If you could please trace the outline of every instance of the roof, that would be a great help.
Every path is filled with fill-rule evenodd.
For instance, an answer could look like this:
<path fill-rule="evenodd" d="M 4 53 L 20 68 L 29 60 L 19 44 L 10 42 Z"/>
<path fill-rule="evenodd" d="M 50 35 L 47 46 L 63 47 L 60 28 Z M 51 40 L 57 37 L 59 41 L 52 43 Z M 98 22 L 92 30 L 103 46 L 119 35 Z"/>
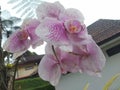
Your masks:
<path fill-rule="evenodd" d="M 111 40 L 112 39 L 113 39 L 120 36 L 120 20 L 116 20 L 104 19 L 99 19 L 99 20 L 95 22 L 87 27 L 88 31 L 88 33 L 92 35 L 93 39 L 95 40 L 98 45 L 101 45 Z"/>
<path fill-rule="evenodd" d="M 44 55 L 28 55 L 30 56 L 26 56 L 20 59 L 23 61 L 19 62 L 19 65 L 24 65 L 30 63 L 39 63 L 42 58 Z"/>

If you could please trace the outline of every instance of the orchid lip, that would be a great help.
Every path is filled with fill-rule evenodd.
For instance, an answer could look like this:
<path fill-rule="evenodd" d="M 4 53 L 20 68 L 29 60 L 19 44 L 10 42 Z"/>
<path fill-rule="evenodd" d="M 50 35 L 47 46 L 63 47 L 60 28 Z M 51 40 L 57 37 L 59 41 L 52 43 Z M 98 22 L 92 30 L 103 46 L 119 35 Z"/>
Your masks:
<path fill-rule="evenodd" d="M 74 33 L 78 32 L 78 28 L 75 26 L 71 25 L 69 29 L 70 29 L 70 33 Z"/>
<path fill-rule="evenodd" d="M 28 37 L 28 33 L 26 31 L 22 31 L 17 35 L 20 41 L 21 40 L 26 40 Z"/>

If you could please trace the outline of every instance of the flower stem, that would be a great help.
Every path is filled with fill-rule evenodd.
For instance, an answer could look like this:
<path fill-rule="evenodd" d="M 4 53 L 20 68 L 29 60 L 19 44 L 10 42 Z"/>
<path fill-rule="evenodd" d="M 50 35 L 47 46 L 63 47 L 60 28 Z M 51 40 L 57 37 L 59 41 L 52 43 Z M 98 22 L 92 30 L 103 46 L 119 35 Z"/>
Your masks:
<path fill-rule="evenodd" d="M 59 62 L 59 60 L 55 51 L 55 49 L 53 45 L 52 44 L 52 49 L 55 56 L 58 62 Z"/>

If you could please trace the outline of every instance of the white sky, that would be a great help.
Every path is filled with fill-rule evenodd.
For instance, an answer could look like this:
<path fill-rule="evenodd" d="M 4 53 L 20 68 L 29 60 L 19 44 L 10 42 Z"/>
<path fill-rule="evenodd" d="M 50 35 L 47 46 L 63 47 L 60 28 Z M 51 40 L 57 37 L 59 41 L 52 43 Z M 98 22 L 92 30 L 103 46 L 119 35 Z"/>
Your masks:
<path fill-rule="evenodd" d="M 80 10 L 83 14 L 85 18 L 85 23 L 87 26 L 91 24 L 97 20 L 100 19 L 120 19 L 120 0 L 45 0 L 51 2 L 58 1 L 66 8 L 75 8 Z M 6 4 L 8 0 L 0 0 L 0 4 L 2 7 L 2 8 L 6 9 L 6 8 L 10 10 L 11 5 Z M 42 53 L 44 52 L 43 50 L 44 46 L 40 48 L 42 48 L 42 50 L 36 52 Z M 13 11 L 12 9 L 12 15 L 16 14 L 15 13 L 14 9 Z M 37 49 L 38 51 L 38 48 Z"/>

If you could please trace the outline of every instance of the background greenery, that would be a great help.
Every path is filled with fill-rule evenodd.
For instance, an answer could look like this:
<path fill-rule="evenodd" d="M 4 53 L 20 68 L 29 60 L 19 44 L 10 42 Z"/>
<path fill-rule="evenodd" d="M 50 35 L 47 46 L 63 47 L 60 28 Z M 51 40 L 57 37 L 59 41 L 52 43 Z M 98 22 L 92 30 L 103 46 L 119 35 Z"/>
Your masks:
<path fill-rule="evenodd" d="M 36 78 L 29 78 L 20 80 L 16 80 L 15 83 L 15 90 L 55 90 L 55 88 L 48 83 L 49 82 L 44 81 L 38 77 Z"/>

